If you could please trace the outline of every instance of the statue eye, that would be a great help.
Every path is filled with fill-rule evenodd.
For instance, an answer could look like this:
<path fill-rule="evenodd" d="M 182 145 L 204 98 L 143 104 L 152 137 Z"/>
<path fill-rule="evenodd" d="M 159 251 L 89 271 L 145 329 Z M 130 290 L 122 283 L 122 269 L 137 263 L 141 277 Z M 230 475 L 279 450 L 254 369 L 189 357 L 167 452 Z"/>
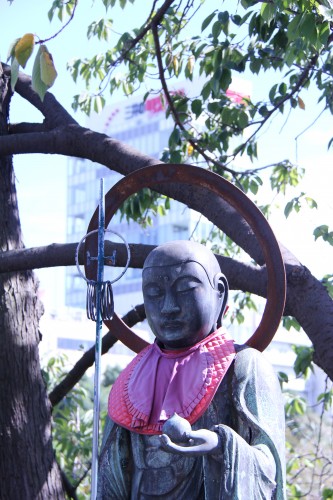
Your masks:
<path fill-rule="evenodd" d="M 193 290 L 198 287 L 200 283 L 197 279 L 193 278 L 189 278 L 185 277 L 178 280 L 176 284 L 176 292 L 182 293 L 183 292 L 187 292 Z"/>
<path fill-rule="evenodd" d="M 163 291 L 161 287 L 160 287 L 156 284 L 149 284 L 144 287 L 144 292 L 146 296 L 151 298 L 160 297 L 163 293 Z"/>

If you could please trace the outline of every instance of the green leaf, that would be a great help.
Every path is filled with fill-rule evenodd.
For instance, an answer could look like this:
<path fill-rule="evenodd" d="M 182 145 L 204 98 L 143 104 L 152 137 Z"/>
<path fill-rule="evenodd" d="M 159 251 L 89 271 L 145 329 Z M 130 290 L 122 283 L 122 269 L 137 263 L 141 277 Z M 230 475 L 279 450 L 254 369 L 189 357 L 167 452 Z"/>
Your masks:
<path fill-rule="evenodd" d="M 38 94 L 42 102 L 47 91 L 53 84 L 57 76 L 57 73 L 55 69 L 52 56 L 45 45 L 40 45 L 34 62 L 32 74 L 32 87 Z"/>
<path fill-rule="evenodd" d="M 269 94 L 269 98 L 272 104 L 273 102 L 274 104 L 274 100 L 276 92 L 278 86 L 276 83 L 270 90 Z"/>
<path fill-rule="evenodd" d="M 170 199 L 171 198 L 167 197 L 165 199 L 165 209 L 168 210 L 170 209 Z"/>
<path fill-rule="evenodd" d="M 213 95 L 217 96 L 219 93 L 221 86 L 222 75 L 223 71 L 221 67 L 218 67 L 215 71 L 212 78 L 211 77 L 210 84 L 211 88 L 214 94 Z"/>
<path fill-rule="evenodd" d="M 288 375 L 286 373 L 279 371 L 278 374 L 278 378 L 281 385 L 284 383 L 288 383 L 289 381 Z"/>
<path fill-rule="evenodd" d="M 219 12 L 218 16 L 218 20 L 219 20 L 221 24 L 225 24 L 228 23 L 229 19 L 229 12 L 227 11 L 223 11 L 225 12 Z"/>
<path fill-rule="evenodd" d="M 288 218 L 290 214 L 293 209 L 293 200 L 291 201 L 289 201 L 286 205 L 284 210 L 284 214 L 286 218 Z"/>
<path fill-rule="evenodd" d="M 182 159 L 182 156 L 180 151 L 178 150 L 176 151 L 172 151 L 170 155 L 170 162 L 173 163 L 181 163 Z"/>
<path fill-rule="evenodd" d="M 320 26 L 319 27 L 319 38 L 322 45 L 326 46 L 327 44 L 330 33 L 330 23 L 327 22 Z"/>
<path fill-rule="evenodd" d="M 282 82 L 279 86 L 279 92 L 283 97 L 287 92 L 287 86 L 285 82 Z"/>
<path fill-rule="evenodd" d="M 254 182 L 256 181 L 252 179 L 249 184 L 249 188 L 251 192 L 255 195 L 258 193 L 259 186 L 257 182 Z"/>
<path fill-rule="evenodd" d="M 181 144 L 181 134 L 179 128 L 175 127 L 171 134 L 169 138 L 169 147 L 172 148 Z"/>
<path fill-rule="evenodd" d="M 201 32 L 205 30 L 211 22 L 215 16 L 216 15 L 216 11 L 215 11 L 209 15 L 203 22 L 201 28 Z"/>
<path fill-rule="evenodd" d="M 328 409 L 332 406 L 333 398 L 333 392 L 332 390 L 328 390 L 318 395 L 317 400 L 319 403 L 323 403 L 324 406 L 326 410 L 330 410 Z"/>
<path fill-rule="evenodd" d="M 305 13 L 302 17 L 302 21 L 300 26 L 301 34 L 311 43 L 316 44 L 316 43 L 318 39 L 318 35 L 316 27 L 316 18 L 314 14 L 312 13 Z"/>
<path fill-rule="evenodd" d="M 211 93 L 211 88 L 210 81 L 207 81 L 204 85 L 201 91 L 201 94 L 204 100 L 206 101 L 210 95 Z M 332 137 L 332 141 L 333 143 L 333 139 Z"/>
<path fill-rule="evenodd" d="M 202 44 L 198 47 L 197 47 L 193 53 L 193 54 L 197 60 L 198 57 L 199 59 L 199 57 L 204 49 L 207 47 L 207 43 L 204 43 Z"/>
<path fill-rule="evenodd" d="M 290 316 L 284 316 L 283 319 L 283 327 L 287 329 L 286 330 L 290 331 L 292 327 L 293 328 L 297 331 L 301 331 L 301 327 L 297 320 L 294 317 Z"/>
<path fill-rule="evenodd" d="M 191 104 L 191 109 L 192 111 L 196 116 L 197 119 L 200 114 L 201 114 L 202 110 L 202 100 L 200 99 L 194 99 Z"/>
<path fill-rule="evenodd" d="M 257 59 L 252 59 L 250 63 L 250 70 L 255 74 L 259 74 L 259 73 L 261 66 L 261 61 L 258 57 Z"/>
<path fill-rule="evenodd" d="M 226 125 L 231 125 L 233 124 L 233 120 L 232 111 L 230 108 L 226 107 L 224 107 L 221 115 L 222 123 Z"/>
<path fill-rule="evenodd" d="M 322 499 L 325 500 L 333 500 L 333 489 L 331 488 L 324 488 L 322 492 Z"/>
<path fill-rule="evenodd" d="M 18 42 L 20 39 L 21 38 L 17 38 L 11 43 L 8 50 L 7 61 L 7 62 L 15 57 L 15 47 Z"/>
<path fill-rule="evenodd" d="M 326 274 L 321 281 L 331 298 L 333 299 L 333 274 Z"/>
<path fill-rule="evenodd" d="M 314 238 L 315 236 L 315 241 L 319 238 L 323 238 L 323 240 L 327 242 L 331 245 L 333 246 L 333 231 L 329 231 L 329 229 L 327 225 L 322 225 L 315 228 L 315 230 L 313 232 Z"/>
<path fill-rule="evenodd" d="M 314 208 L 317 209 L 318 207 L 317 202 L 313 199 L 310 197 L 306 196 L 305 199 L 309 207 L 309 208 L 314 209 Z"/>
<path fill-rule="evenodd" d="M 296 39 L 300 34 L 299 28 L 302 20 L 302 15 L 297 14 L 291 21 L 288 25 L 287 31 L 287 35 L 290 42 Z"/>
<path fill-rule="evenodd" d="M 293 349 L 296 355 L 296 358 L 294 364 L 294 369 L 297 376 L 301 374 L 307 377 L 311 369 L 312 373 L 314 369 L 313 366 L 313 355 L 314 351 L 313 347 L 303 346 L 295 346 L 294 344 Z"/>
<path fill-rule="evenodd" d="M 243 129 L 247 127 L 249 122 L 249 119 L 247 113 L 244 111 L 240 110 L 238 113 L 237 119 L 237 123 L 240 128 Z"/>
<path fill-rule="evenodd" d="M 260 13 L 262 17 L 265 21 L 269 23 L 270 21 L 274 19 L 275 16 L 277 11 L 276 6 L 274 3 L 263 2 Z"/>
<path fill-rule="evenodd" d="M 231 83 L 232 79 L 232 75 L 230 69 L 224 67 L 222 71 L 222 73 L 220 81 L 220 85 L 223 90 L 226 91 L 229 87 Z"/>
<path fill-rule="evenodd" d="M 93 108 L 96 113 L 100 113 L 103 109 L 105 105 L 105 98 L 101 96 L 96 96 L 94 100 Z"/>
<path fill-rule="evenodd" d="M 15 57 L 14 57 L 12 61 L 11 68 L 11 88 L 14 93 L 14 91 L 18 78 L 19 72 L 19 64 Z"/>
<path fill-rule="evenodd" d="M 40 45 L 34 62 L 32 74 L 32 87 L 37 93 L 42 101 L 43 101 L 48 88 L 48 86 L 42 81 L 41 76 L 41 61 L 40 57 L 42 53 L 42 48 Z"/>
<path fill-rule="evenodd" d="M 217 39 L 219 36 L 222 30 L 221 22 L 217 21 L 213 24 L 212 28 L 212 32 L 213 38 Z"/>

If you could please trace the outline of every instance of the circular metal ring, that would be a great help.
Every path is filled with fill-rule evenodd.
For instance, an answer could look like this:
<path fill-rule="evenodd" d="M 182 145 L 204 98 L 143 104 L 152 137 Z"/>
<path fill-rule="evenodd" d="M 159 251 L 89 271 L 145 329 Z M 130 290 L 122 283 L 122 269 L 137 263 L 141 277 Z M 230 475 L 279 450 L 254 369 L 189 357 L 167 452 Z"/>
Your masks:
<path fill-rule="evenodd" d="M 164 184 L 175 183 L 193 185 L 204 188 L 222 198 L 234 208 L 247 222 L 253 231 L 261 247 L 267 268 L 267 299 L 264 311 L 259 325 L 254 333 L 245 343 L 261 351 L 269 345 L 278 327 L 284 308 L 286 291 L 285 268 L 278 243 L 268 222 L 260 210 L 241 190 L 219 175 L 198 167 L 182 164 L 159 164 L 139 169 L 123 178 L 107 193 L 105 198 L 106 208 L 106 225 L 108 225 L 115 212 L 128 197 L 146 187 L 153 189 Z M 137 353 L 148 344 L 127 327 L 115 313 L 112 321 L 105 321 L 106 326 L 126 345 Z M 98 225 L 98 209 L 96 209 L 89 224 L 88 231 L 94 230 Z M 86 275 L 91 279 L 94 274 L 93 265 L 89 269 L 85 266 Z M 97 243 L 90 240 L 85 247 L 95 247 Z"/>
<path fill-rule="evenodd" d="M 114 313 L 114 303 L 112 286 L 110 281 L 106 281 L 102 283 L 101 298 L 101 317 L 105 320 L 112 320 Z"/>
<path fill-rule="evenodd" d="M 96 322 L 97 320 L 96 298 L 96 282 L 92 281 L 88 281 L 87 283 L 86 304 L 86 310 L 88 319 L 92 319 L 91 320 Z"/>
<path fill-rule="evenodd" d="M 77 269 L 81 277 L 88 283 L 96 283 L 96 281 L 88 279 L 86 277 L 82 272 L 80 268 L 79 261 L 79 253 L 80 247 L 87 237 L 93 234 L 98 233 L 99 229 L 95 229 L 86 233 L 86 235 L 82 238 L 78 244 L 76 249 L 75 260 Z M 107 231 L 116 235 L 123 241 L 126 246 L 127 252 L 127 261 L 122 273 L 117 276 L 114 280 L 108 281 L 109 284 L 112 284 L 119 280 L 125 273 L 127 271 L 130 261 L 131 255 L 130 248 L 128 244 L 124 238 L 118 233 L 112 230 L 108 229 L 104 229 L 105 234 Z"/>

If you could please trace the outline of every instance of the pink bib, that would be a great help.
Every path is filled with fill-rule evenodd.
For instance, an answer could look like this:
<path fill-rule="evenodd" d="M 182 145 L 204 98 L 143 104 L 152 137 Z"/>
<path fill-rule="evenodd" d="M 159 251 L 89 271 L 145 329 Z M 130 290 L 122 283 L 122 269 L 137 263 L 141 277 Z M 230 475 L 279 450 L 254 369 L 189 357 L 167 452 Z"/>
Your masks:
<path fill-rule="evenodd" d="M 234 342 L 225 331 L 219 329 L 195 345 L 185 349 L 168 351 L 160 349 L 156 343 L 150 345 L 140 352 L 122 372 L 112 387 L 109 397 L 108 412 L 111 419 L 119 425 L 137 433 L 146 434 L 160 434 L 165 421 L 175 413 L 188 420 L 192 425 L 205 412 L 214 396 L 223 378 L 235 356 Z"/>

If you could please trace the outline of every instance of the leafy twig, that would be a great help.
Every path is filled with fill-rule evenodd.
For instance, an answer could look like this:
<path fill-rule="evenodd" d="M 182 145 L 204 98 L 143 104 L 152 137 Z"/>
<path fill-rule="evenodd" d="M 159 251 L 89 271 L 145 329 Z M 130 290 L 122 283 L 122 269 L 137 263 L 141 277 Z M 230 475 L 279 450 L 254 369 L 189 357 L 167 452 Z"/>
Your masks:
<path fill-rule="evenodd" d="M 53 35 L 43 40 L 39 40 L 36 44 L 43 44 L 53 39 L 59 35 L 69 24 L 72 20 L 73 20 L 76 8 L 77 8 L 78 0 L 74 0 L 74 5 L 73 10 L 67 22 L 61 27 L 59 31 L 58 31 Z"/>

